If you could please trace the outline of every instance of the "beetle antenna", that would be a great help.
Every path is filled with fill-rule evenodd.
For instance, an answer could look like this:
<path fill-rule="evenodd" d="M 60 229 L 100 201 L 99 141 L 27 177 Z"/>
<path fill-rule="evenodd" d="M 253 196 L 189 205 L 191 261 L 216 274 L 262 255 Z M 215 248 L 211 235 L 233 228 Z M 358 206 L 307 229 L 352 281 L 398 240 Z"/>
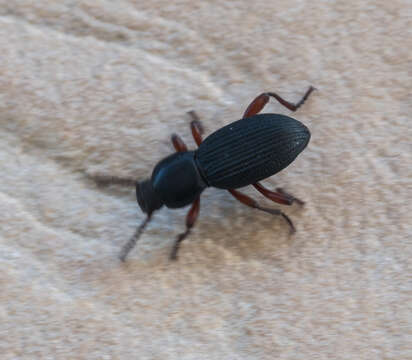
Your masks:
<path fill-rule="evenodd" d="M 147 225 L 151 219 L 151 217 L 152 213 L 149 213 L 146 218 L 140 225 L 137 229 L 135 233 L 123 247 L 120 253 L 119 259 L 123 262 L 124 262 L 128 254 L 135 246 L 139 238 Z"/>
<path fill-rule="evenodd" d="M 101 187 L 113 185 L 130 186 L 135 186 L 137 181 L 136 179 L 130 178 L 124 178 L 115 176 L 103 175 L 94 175 L 92 176 L 88 176 L 96 182 L 98 186 L 103 186 Z"/>

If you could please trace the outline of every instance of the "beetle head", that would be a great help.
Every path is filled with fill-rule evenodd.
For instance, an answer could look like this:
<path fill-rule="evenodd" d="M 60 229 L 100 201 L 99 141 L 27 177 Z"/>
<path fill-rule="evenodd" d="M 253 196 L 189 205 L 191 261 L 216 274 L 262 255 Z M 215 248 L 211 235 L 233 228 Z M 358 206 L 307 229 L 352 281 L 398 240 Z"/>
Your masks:
<path fill-rule="evenodd" d="M 136 191 L 137 201 L 141 209 L 145 213 L 150 214 L 163 206 L 163 202 L 158 196 L 155 192 L 152 186 L 150 178 L 139 183 L 138 181 L 136 184 Z"/>

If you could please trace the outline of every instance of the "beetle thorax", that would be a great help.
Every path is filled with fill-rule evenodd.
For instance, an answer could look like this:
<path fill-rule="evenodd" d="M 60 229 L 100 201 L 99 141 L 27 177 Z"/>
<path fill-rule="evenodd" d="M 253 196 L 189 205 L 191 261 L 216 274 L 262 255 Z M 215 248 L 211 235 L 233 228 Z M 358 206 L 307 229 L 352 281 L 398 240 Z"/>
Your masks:
<path fill-rule="evenodd" d="M 187 152 L 179 152 L 166 157 L 157 164 L 152 173 L 151 182 L 153 189 L 156 194 L 168 208 L 180 208 L 192 203 L 200 194 L 206 186 L 199 173 L 194 157 L 194 151 Z"/>

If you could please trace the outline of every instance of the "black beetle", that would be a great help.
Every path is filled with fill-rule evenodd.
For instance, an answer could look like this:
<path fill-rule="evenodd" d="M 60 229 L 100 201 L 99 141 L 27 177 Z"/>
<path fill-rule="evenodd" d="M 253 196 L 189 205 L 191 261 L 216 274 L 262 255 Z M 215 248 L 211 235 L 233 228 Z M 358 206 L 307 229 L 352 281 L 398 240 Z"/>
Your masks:
<path fill-rule="evenodd" d="M 178 135 L 172 134 L 172 143 L 177 152 L 160 161 L 154 168 L 151 178 L 141 182 L 131 179 L 106 176 L 93 176 L 94 180 L 101 185 L 115 184 L 136 186 L 136 192 L 138 204 L 147 217 L 121 251 L 120 258 L 123 261 L 134 246 L 154 212 L 164 205 L 169 208 L 179 208 L 192 204 L 186 219 L 186 231 L 178 236 L 170 256 L 171 260 L 176 260 L 180 243 L 189 233 L 199 215 L 200 196 L 203 190 L 209 186 L 227 190 L 238 200 L 246 205 L 284 218 L 289 225 L 292 234 L 295 230 L 292 220 L 279 210 L 262 207 L 253 199 L 235 189 L 251 184 L 263 195 L 274 202 L 290 205 L 294 202 L 303 205 L 302 201 L 278 188 L 275 192 L 266 188 L 258 182 L 271 176 L 288 166 L 307 145 L 310 139 L 310 133 L 306 126 L 294 119 L 280 114 L 258 114 L 272 97 L 290 110 L 295 112 L 316 88 L 310 86 L 300 101 L 294 105 L 272 92 L 263 93 L 254 99 L 245 112 L 242 119 L 234 122 L 214 132 L 203 141 L 202 136 L 203 130 L 198 117 L 194 111 L 189 112 L 192 118 L 191 127 L 192 135 L 199 148 L 194 151 L 188 151 L 187 147 Z"/>

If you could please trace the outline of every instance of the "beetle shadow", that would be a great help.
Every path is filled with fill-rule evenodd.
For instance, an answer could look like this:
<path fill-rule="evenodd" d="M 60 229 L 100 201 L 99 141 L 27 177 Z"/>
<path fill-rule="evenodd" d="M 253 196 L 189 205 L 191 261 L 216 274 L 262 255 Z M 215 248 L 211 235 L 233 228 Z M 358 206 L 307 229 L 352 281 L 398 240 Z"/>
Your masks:
<path fill-rule="evenodd" d="M 227 192 L 219 189 L 209 188 L 201 195 L 200 216 L 187 239 L 183 242 L 179 252 L 179 262 L 206 261 L 210 260 L 216 263 L 222 262 L 231 257 L 250 260 L 276 259 L 282 251 L 293 243 L 294 237 L 289 235 L 289 229 L 288 225 L 281 216 L 275 216 L 246 206 L 237 201 Z M 154 214 L 152 221 L 148 225 L 126 263 L 135 261 L 136 257 L 147 264 L 154 263 L 169 263 L 169 256 L 177 236 L 185 231 L 185 217 L 191 206 L 179 209 L 171 209 L 163 208 Z M 102 191 L 111 196 L 129 201 L 136 202 L 135 188 L 116 184 L 102 185 L 96 187 L 96 182 L 92 177 L 88 177 L 88 183 L 98 191 Z M 260 204 L 275 209 L 279 209 L 293 215 L 298 213 L 299 206 L 294 205 L 286 207 L 274 204 L 264 199 L 251 188 L 247 187 L 240 190 L 257 199 Z M 120 242 L 119 252 L 131 235 L 125 232 L 125 237 Z M 144 216 L 136 203 L 136 214 L 140 219 Z M 299 217 L 294 216 L 295 223 Z"/>
<path fill-rule="evenodd" d="M 205 245 L 199 244 L 206 254 L 216 251 L 215 257 L 219 257 L 219 253 L 223 253 L 225 257 L 232 256 L 248 260 L 258 260 L 266 258 L 274 259 L 287 248 L 293 245 L 295 235 L 290 235 L 289 226 L 281 216 L 274 216 L 243 205 L 237 201 L 226 192 L 212 191 L 215 193 L 203 197 L 202 213 L 207 215 L 200 216 L 199 223 L 195 230 L 197 238 L 213 244 L 213 248 Z M 295 223 L 298 219 L 299 206 L 293 205 L 287 207 L 274 205 L 259 198 L 261 203 L 275 209 L 280 209 L 294 215 Z M 253 191 L 243 190 L 241 191 L 253 195 Z"/>

